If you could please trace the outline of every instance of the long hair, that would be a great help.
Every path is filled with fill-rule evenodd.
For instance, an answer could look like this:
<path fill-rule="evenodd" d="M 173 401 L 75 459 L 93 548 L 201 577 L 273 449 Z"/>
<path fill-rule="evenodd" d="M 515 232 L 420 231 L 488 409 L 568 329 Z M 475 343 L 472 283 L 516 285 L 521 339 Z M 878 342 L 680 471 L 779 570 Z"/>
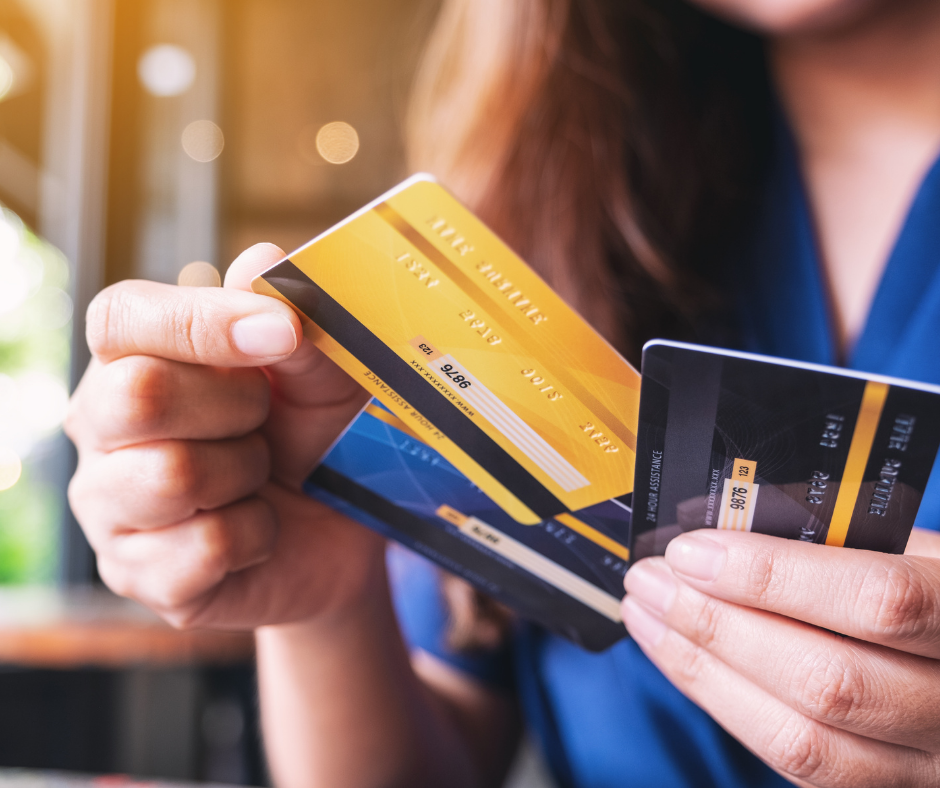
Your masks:
<path fill-rule="evenodd" d="M 760 179 L 769 146 L 771 103 L 762 45 L 757 37 L 712 18 L 680 0 L 445 0 L 414 84 L 407 131 L 411 167 L 432 172 L 538 271 L 540 275 L 635 364 L 642 344 L 651 337 L 695 338 L 722 307 L 716 283 L 731 240 L 737 235 Z M 444 584 L 461 644 L 475 643 L 468 617 L 491 618 L 483 598 L 470 605 L 466 588 L 448 579 Z"/>

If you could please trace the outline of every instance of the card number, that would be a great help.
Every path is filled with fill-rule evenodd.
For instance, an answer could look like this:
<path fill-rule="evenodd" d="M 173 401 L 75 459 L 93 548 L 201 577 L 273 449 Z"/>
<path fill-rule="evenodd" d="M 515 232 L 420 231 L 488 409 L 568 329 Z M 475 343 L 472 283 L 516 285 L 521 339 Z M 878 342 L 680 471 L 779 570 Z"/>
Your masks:
<path fill-rule="evenodd" d="M 746 497 L 749 489 L 745 487 L 732 487 L 730 502 L 730 508 L 732 509 L 743 510 L 746 505 Z"/>
<path fill-rule="evenodd" d="M 462 389 L 468 389 L 471 385 L 471 381 L 467 379 L 461 374 L 450 364 L 445 364 L 440 367 L 441 372 L 453 380 L 452 381 Z"/>

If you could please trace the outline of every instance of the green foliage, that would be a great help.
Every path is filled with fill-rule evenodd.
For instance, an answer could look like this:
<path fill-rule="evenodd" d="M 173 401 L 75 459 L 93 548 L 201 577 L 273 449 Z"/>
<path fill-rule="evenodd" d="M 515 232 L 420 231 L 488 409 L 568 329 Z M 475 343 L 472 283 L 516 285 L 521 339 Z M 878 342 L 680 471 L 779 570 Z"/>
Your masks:
<path fill-rule="evenodd" d="M 64 504 L 64 492 L 43 481 L 37 471 L 44 451 L 58 430 L 59 406 L 64 400 L 69 358 L 71 327 L 71 302 L 68 296 L 69 265 L 60 252 L 31 233 L 15 215 L 0 206 L 0 452 L 12 450 L 23 459 L 23 474 L 11 488 L 0 492 L 0 584 L 45 583 L 55 580 L 58 530 Z M 37 398 L 36 391 L 47 396 Z M 37 372 L 41 379 L 37 389 Z"/>
<path fill-rule="evenodd" d="M 27 468 L 19 482 L 8 490 L 0 492 L 0 584 L 27 584 L 48 583 L 54 580 L 56 566 L 58 525 L 62 512 L 62 493 L 34 479 Z"/>

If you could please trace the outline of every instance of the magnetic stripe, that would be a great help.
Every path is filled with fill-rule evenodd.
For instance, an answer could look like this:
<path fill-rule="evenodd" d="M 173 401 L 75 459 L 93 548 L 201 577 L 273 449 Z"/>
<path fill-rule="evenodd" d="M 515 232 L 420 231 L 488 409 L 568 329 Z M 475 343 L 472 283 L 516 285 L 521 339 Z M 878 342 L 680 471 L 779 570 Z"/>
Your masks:
<path fill-rule="evenodd" d="M 407 400 L 408 404 L 430 421 L 461 449 L 542 519 L 547 519 L 568 509 L 562 503 L 507 452 L 408 363 L 404 361 L 289 260 L 285 260 L 262 275 L 266 281 L 384 382 Z"/>

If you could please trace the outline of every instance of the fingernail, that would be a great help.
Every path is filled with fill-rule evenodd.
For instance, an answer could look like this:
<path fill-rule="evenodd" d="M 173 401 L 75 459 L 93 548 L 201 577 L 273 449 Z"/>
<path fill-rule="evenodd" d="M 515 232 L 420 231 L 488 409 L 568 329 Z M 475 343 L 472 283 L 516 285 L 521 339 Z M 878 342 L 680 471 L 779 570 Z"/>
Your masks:
<path fill-rule="evenodd" d="M 667 563 L 677 573 L 702 581 L 713 581 L 717 578 L 723 567 L 726 559 L 726 551 L 724 547 L 709 538 L 695 535 L 683 535 L 675 539 L 668 545 L 665 555 Z"/>
<path fill-rule="evenodd" d="M 232 340 L 236 348 L 245 355 L 260 358 L 268 358 L 289 355 L 297 348 L 297 339 L 293 326 L 287 318 L 277 314 L 263 313 L 243 318 L 235 323 L 231 330 Z"/>
<path fill-rule="evenodd" d="M 677 591 L 677 585 L 670 571 L 659 561 L 644 561 L 639 563 L 628 572 L 625 579 L 625 588 L 628 594 L 648 608 L 662 615 L 667 615 L 676 597 Z"/>
<path fill-rule="evenodd" d="M 656 618 L 628 595 L 622 604 L 622 612 L 624 623 L 630 634 L 638 643 L 653 648 L 657 647 L 662 641 L 667 631 L 666 625 Z"/>

